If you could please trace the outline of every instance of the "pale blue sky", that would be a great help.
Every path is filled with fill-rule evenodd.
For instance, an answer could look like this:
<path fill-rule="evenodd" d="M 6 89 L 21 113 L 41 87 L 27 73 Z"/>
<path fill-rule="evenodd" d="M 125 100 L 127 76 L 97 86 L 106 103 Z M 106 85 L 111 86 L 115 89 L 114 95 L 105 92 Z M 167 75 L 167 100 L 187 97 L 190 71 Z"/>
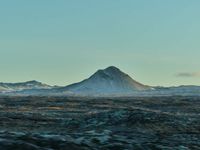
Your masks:
<path fill-rule="evenodd" d="M 1 71 L 0 82 L 17 82 L 31 80 L 35 79 L 49 84 L 66 85 L 86 78 L 98 69 L 113 65 L 118 67 L 140 82 L 150 85 L 165 85 L 163 86 L 189 84 L 200 85 L 200 1 L 198 0 L 11 0 L 0 2 L 0 67 Z"/>

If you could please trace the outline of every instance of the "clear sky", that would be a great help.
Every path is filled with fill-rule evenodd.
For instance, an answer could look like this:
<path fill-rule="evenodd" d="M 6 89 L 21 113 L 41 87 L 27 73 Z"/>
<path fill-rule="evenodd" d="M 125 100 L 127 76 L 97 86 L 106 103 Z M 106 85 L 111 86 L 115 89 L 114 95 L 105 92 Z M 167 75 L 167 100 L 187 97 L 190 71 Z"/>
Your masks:
<path fill-rule="evenodd" d="M 85 79 L 97 70 L 113 65 L 118 67 L 138 81 L 150 85 L 161 85 L 165 86 L 176 85 L 200 85 L 200 0 L 5 0 L 0 2 L 0 82 L 18 82 L 30 80 L 38 80 L 53 85 L 65 85 Z"/>

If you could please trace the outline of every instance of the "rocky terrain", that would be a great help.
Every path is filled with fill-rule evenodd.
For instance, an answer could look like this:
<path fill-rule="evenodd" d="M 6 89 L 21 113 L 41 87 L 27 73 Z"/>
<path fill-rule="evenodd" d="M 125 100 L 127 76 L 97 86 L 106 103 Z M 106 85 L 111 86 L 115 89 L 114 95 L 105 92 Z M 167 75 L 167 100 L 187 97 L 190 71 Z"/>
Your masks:
<path fill-rule="evenodd" d="M 104 98 L 95 98 L 53 97 L 0 97 L 0 149 L 5 150 L 80 150 L 96 150 L 100 149 L 107 150 L 133 150 L 140 150 L 157 149 L 170 150 L 172 149 L 177 150 L 200 149 L 200 97 L 177 97 L 138 97 Z"/>

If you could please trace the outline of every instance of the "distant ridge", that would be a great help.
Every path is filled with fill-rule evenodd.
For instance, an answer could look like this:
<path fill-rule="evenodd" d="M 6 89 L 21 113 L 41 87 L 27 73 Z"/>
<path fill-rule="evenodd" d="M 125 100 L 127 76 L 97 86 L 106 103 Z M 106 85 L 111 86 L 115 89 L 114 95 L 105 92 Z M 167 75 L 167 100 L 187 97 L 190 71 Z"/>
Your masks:
<path fill-rule="evenodd" d="M 48 89 L 52 87 L 46 84 L 44 84 L 35 80 L 31 80 L 33 81 L 22 82 L 16 83 L 6 83 L 0 82 L 0 92 L 5 92 L 3 93 L 8 92 L 19 91 L 31 89 Z"/>

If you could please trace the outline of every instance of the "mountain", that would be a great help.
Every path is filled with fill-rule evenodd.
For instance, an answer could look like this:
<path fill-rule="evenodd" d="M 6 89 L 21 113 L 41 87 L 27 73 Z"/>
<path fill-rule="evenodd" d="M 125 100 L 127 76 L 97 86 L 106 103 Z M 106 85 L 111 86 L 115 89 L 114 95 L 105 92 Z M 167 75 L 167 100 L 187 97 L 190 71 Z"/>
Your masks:
<path fill-rule="evenodd" d="M 134 80 L 128 75 L 123 72 L 119 69 L 113 66 L 111 66 L 103 70 L 99 70 L 96 72 L 91 76 L 89 78 L 78 83 L 73 84 L 62 88 L 56 89 L 63 92 L 65 91 L 69 91 L 73 93 L 80 94 L 121 94 L 130 93 L 136 91 L 141 91 L 153 89 L 149 86 L 147 86 L 140 83 Z"/>
<path fill-rule="evenodd" d="M 0 91 L 1 93 L 16 92 L 26 90 L 31 90 L 35 89 L 33 90 L 40 89 L 48 89 L 52 88 L 52 87 L 46 84 L 44 84 L 40 82 L 34 80 L 32 81 L 23 82 L 17 83 L 2 83 L 1 81 L 0 86 Z"/>
<path fill-rule="evenodd" d="M 56 86 L 50 86 L 34 80 L 25 82 L 17 83 L 0 83 L 0 95 L 6 95 L 13 96 L 17 95 L 22 96 L 31 96 L 29 95 L 36 96 L 143 96 L 183 96 L 200 96 L 200 86 L 189 86 L 167 87 L 153 87 L 142 84 L 134 80 L 127 74 L 123 72 L 119 69 L 113 66 L 112 66 L 102 70 L 99 70 L 87 79 L 83 80 L 83 81 L 66 86 L 62 87 Z"/>

